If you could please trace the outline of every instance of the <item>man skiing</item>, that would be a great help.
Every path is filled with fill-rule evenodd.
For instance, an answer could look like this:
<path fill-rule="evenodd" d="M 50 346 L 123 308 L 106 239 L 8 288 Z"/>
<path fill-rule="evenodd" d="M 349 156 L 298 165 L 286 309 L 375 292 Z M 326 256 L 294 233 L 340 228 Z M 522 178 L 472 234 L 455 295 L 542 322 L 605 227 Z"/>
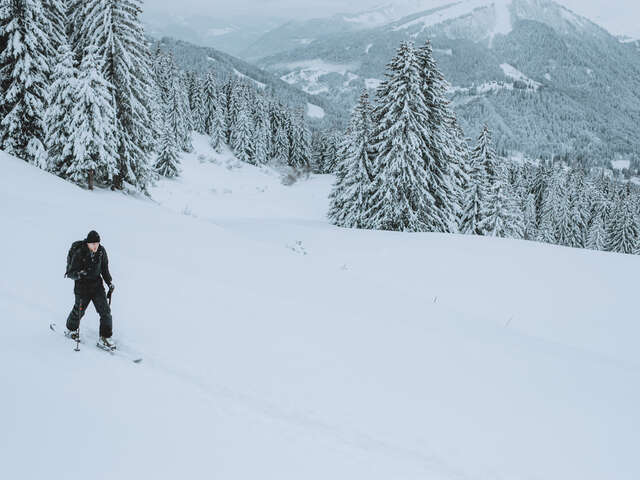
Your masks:
<path fill-rule="evenodd" d="M 67 319 L 65 335 L 75 340 L 79 340 L 79 325 L 88 305 L 92 300 L 96 310 L 100 316 L 99 339 L 98 347 L 114 351 L 116 345 L 111 341 L 112 333 L 112 319 L 111 312 L 103 284 L 103 278 L 109 287 L 109 293 L 113 291 L 114 287 L 108 267 L 108 259 L 106 250 L 100 243 L 100 235 L 95 231 L 90 231 L 85 240 L 74 242 L 68 256 L 66 277 L 75 280 L 74 292 L 75 296 L 75 303 L 72 310 Z"/>

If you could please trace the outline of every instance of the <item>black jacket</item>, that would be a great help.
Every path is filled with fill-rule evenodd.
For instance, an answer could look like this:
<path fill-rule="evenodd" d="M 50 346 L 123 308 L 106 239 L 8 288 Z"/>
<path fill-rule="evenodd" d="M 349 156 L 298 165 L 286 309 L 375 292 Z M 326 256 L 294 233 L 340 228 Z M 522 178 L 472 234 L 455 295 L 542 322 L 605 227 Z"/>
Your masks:
<path fill-rule="evenodd" d="M 75 280 L 74 293 L 80 295 L 90 295 L 97 289 L 104 289 L 102 279 L 109 285 L 113 282 L 108 267 L 108 259 L 106 250 L 101 244 L 94 255 L 85 242 L 74 254 L 71 263 L 71 267 L 67 277 Z"/>

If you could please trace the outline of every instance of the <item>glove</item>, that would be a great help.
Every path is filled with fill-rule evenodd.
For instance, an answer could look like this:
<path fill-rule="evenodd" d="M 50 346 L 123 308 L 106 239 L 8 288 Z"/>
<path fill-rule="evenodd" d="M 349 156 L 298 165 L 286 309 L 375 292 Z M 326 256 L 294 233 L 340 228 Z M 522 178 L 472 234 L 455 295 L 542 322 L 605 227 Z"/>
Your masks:
<path fill-rule="evenodd" d="M 76 272 L 72 272 L 66 275 L 67 277 L 73 280 L 79 280 L 86 277 L 87 276 L 87 272 L 83 270 L 82 271 Z"/>
<path fill-rule="evenodd" d="M 115 285 L 113 283 L 109 283 L 111 284 L 108 284 L 108 288 L 110 292 L 113 292 L 114 288 L 115 290 Z"/>

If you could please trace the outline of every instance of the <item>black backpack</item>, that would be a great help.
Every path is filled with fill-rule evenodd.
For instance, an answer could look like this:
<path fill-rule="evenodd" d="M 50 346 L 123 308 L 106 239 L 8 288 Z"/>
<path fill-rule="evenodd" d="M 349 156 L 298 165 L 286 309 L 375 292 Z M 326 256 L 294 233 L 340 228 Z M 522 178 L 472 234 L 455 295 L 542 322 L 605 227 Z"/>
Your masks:
<path fill-rule="evenodd" d="M 65 277 L 70 273 L 73 263 L 73 261 L 76 255 L 80 250 L 83 246 L 85 242 L 83 239 L 79 241 L 75 241 L 71 246 L 68 253 L 67 258 L 67 264 L 66 268 Z"/>

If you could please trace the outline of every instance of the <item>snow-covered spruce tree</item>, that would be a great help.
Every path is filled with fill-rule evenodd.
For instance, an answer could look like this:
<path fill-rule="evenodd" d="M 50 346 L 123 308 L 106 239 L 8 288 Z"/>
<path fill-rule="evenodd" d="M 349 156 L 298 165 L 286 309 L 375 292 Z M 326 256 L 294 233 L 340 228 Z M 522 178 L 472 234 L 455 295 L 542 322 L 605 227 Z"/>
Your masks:
<path fill-rule="evenodd" d="M 216 75 L 212 70 L 206 74 L 203 85 L 201 114 L 203 118 L 205 133 L 210 136 L 210 143 L 216 152 L 220 152 L 225 139 L 225 116 L 221 99 L 221 95 L 219 91 L 216 79 Z"/>
<path fill-rule="evenodd" d="M 150 160 L 150 154 L 155 146 L 155 135 L 152 129 L 152 85 L 150 66 L 150 54 L 140 18 L 142 0 L 84 0 L 72 3 L 70 13 L 73 25 L 72 42 L 76 56 L 80 57 L 87 46 L 96 46 L 98 56 L 102 61 L 102 73 L 111 86 L 110 91 L 116 114 L 116 148 L 118 161 L 117 172 L 113 180 L 113 187 L 123 189 L 125 181 L 140 190 L 146 190 L 154 172 Z"/>
<path fill-rule="evenodd" d="M 203 109 L 204 99 L 203 84 L 199 76 L 194 72 L 188 72 L 185 77 L 185 80 L 189 106 L 191 122 L 191 128 L 197 132 L 202 134 L 206 134 L 206 131 L 204 117 L 204 107 Z"/>
<path fill-rule="evenodd" d="M 235 79 L 229 79 L 223 87 L 225 100 L 225 129 L 226 143 L 232 146 L 232 135 L 241 105 L 246 99 L 244 95 L 244 85 Z"/>
<path fill-rule="evenodd" d="M 254 158 L 255 164 L 260 165 L 266 164 L 269 159 L 269 152 L 271 148 L 270 143 L 270 131 L 269 118 L 265 103 L 263 99 L 258 97 L 255 102 L 253 114 L 254 132 Z"/>
<path fill-rule="evenodd" d="M 589 226 L 586 248 L 594 250 L 602 251 L 606 250 L 607 242 L 607 231 L 604 219 L 600 214 L 594 217 L 590 227 Z"/>
<path fill-rule="evenodd" d="M 502 186 L 497 184 L 503 182 L 503 178 L 498 174 L 498 166 L 495 152 L 492 147 L 490 129 L 485 125 L 480 133 L 475 147 L 470 154 L 469 164 L 467 168 L 469 172 L 467 182 L 468 186 L 464 203 L 460 232 L 467 234 L 484 235 L 489 233 L 481 228 L 488 213 L 489 203 L 493 194 Z"/>
<path fill-rule="evenodd" d="M 523 222 L 519 211 L 515 208 L 513 200 L 510 196 L 509 188 L 504 181 L 499 181 L 492 187 L 492 191 L 488 198 L 486 214 L 479 227 L 483 231 L 485 235 L 506 238 L 522 238 L 523 234 Z"/>
<path fill-rule="evenodd" d="M 534 194 L 536 211 L 536 225 L 538 229 L 541 228 L 543 220 L 544 204 L 553 171 L 551 166 L 544 163 L 537 168 L 534 176 L 531 189 L 531 193 Z"/>
<path fill-rule="evenodd" d="M 188 100 L 185 94 L 185 88 L 181 77 L 178 75 L 176 70 L 171 83 L 166 106 L 165 117 L 166 128 L 174 134 L 174 143 L 180 150 L 188 152 L 193 149 L 191 142 L 190 127 L 190 123 L 188 118 L 189 112 Z"/>
<path fill-rule="evenodd" d="M 70 135 L 69 140 L 73 147 L 73 154 L 70 163 L 61 170 L 61 175 L 80 185 L 88 184 L 89 189 L 93 188 L 94 180 L 102 182 L 111 182 L 117 171 L 117 164 L 114 137 L 115 114 L 111 101 L 110 85 L 103 76 L 100 61 L 93 46 L 86 47 L 78 74 L 74 96 L 75 102 L 70 119 Z"/>
<path fill-rule="evenodd" d="M 366 211 L 369 205 L 369 198 L 373 176 L 371 172 L 370 157 L 370 137 L 372 129 L 371 110 L 368 94 L 365 89 L 361 95 L 360 99 L 352 114 L 349 130 L 349 134 L 345 136 L 344 149 L 344 156 L 340 159 L 336 182 L 330 195 L 330 201 L 329 218 L 335 225 L 354 228 L 363 228 L 367 227 L 366 216 Z"/>
<path fill-rule="evenodd" d="M 338 153 L 340 141 L 340 136 L 337 132 L 333 132 L 327 136 L 326 141 L 326 147 L 324 151 L 324 173 L 330 174 L 336 172 L 338 163 Z"/>
<path fill-rule="evenodd" d="M 70 166 L 73 158 L 73 146 L 70 140 L 71 136 L 71 120 L 76 101 L 75 96 L 77 89 L 76 85 L 78 72 L 74 65 L 73 52 L 68 44 L 62 44 L 59 49 L 51 79 L 53 83 L 50 89 L 47 108 L 44 119 L 46 134 L 45 145 L 49 155 L 48 169 L 54 173 L 59 174 Z"/>
<path fill-rule="evenodd" d="M 535 197 L 533 194 L 529 194 L 526 199 L 526 201 L 523 213 L 523 238 L 526 240 L 535 240 L 538 235 L 536 219 L 536 208 Z"/>
<path fill-rule="evenodd" d="M 540 223 L 538 231 L 538 240 L 547 243 L 558 244 L 558 218 L 561 214 L 561 210 L 566 203 L 566 174 L 563 168 L 559 166 L 551 171 L 545 191 L 540 214 Z"/>
<path fill-rule="evenodd" d="M 174 133 L 174 144 L 182 151 L 189 152 L 193 149 L 191 141 L 192 118 L 188 95 L 188 89 L 185 83 L 189 77 L 181 74 L 171 54 L 164 54 L 158 51 L 152 62 L 153 77 L 156 93 L 153 98 L 160 103 L 153 108 L 159 112 L 161 117 L 157 123 L 156 128 L 160 128 L 161 135 L 165 135 L 167 128 Z"/>
<path fill-rule="evenodd" d="M 455 212 L 455 231 L 459 231 L 459 227 L 462 222 L 463 210 L 466 204 L 466 198 L 468 187 L 470 183 L 470 156 L 469 145 L 462 129 L 452 111 L 447 120 L 448 130 L 451 132 L 453 145 L 449 159 L 450 166 L 452 177 L 456 211 Z"/>
<path fill-rule="evenodd" d="M 518 200 L 507 177 L 507 172 L 504 166 L 500 164 L 492 147 L 490 130 L 485 124 L 478 139 L 477 145 L 471 154 L 472 164 L 478 163 L 482 165 L 486 181 L 484 204 L 480 204 L 480 219 L 476 225 L 476 231 L 483 235 L 494 236 L 506 238 L 522 238 L 524 231 L 524 219 Z"/>
<path fill-rule="evenodd" d="M 640 254 L 640 226 L 638 216 L 627 199 L 623 199 L 618 203 L 607 229 L 606 246 L 606 251 L 628 254 Z"/>
<path fill-rule="evenodd" d="M 590 190 L 586 182 L 586 172 L 581 169 L 574 169 L 569 176 L 570 184 L 568 202 L 568 210 L 570 213 L 568 241 L 570 246 L 577 248 L 585 248 L 588 240 L 589 206 L 588 197 Z"/>
<path fill-rule="evenodd" d="M 45 18 L 48 23 L 47 32 L 50 40 L 51 50 L 48 54 L 50 61 L 50 70 L 52 71 L 55 64 L 56 54 L 61 46 L 69 43 L 67 28 L 69 22 L 67 14 L 67 0 L 41 0 Z"/>
<path fill-rule="evenodd" d="M 43 27 L 48 26 L 40 0 L 29 0 L 11 1 L 5 0 L 0 3 L 0 45 L 3 49 L 0 53 L 0 112 L 2 116 L 0 123 L 0 148 L 41 168 L 46 168 L 47 162 L 44 145 L 45 137 L 43 117 L 46 104 L 45 93 L 48 85 L 49 69 L 47 53 L 52 51 L 51 41 Z"/>
<path fill-rule="evenodd" d="M 417 232 L 424 231 L 449 231 L 452 218 L 448 207 L 439 205 L 431 192 L 432 187 L 439 184 L 433 178 L 434 170 L 429 168 L 429 164 L 436 161 L 425 140 L 429 135 L 427 109 L 422 89 L 420 67 L 413 43 L 403 42 L 388 67 L 387 78 L 378 89 L 378 104 L 373 114 L 374 128 L 372 135 L 372 149 L 375 155 L 373 171 L 375 178 L 370 199 L 370 206 L 366 214 L 366 223 L 369 228 L 376 229 Z"/>
<path fill-rule="evenodd" d="M 561 197 L 558 197 L 559 202 L 555 205 L 552 206 L 553 215 L 554 239 L 556 244 L 564 246 L 572 246 L 572 228 L 571 224 L 573 219 L 571 217 L 571 211 L 569 203 L 569 192 L 564 191 Z"/>
<path fill-rule="evenodd" d="M 247 101 L 238 101 L 238 107 L 236 119 L 231 132 L 231 146 L 237 158 L 242 161 L 249 163 L 254 163 L 253 137 L 253 127 Z"/>
<path fill-rule="evenodd" d="M 272 143 L 271 156 L 271 161 L 278 165 L 285 165 L 288 163 L 289 153 L 289 140 L 288 136 L 289 128 L 288 119 L 284 112 L 284 108 L 279 104 L 273 104 L 271 112 L 271 125 L 273 138 Z"/>
<path fill-rule="evenodd" d="M 151 107 L 152 129 L 155 135 L 155 141 L 159 144 L 160 140 L 160 136 L 165 129 L 165 123 L 166 101 L 168 97 L 167 91 L 170 84 L 167 72 L 170 70 L 164 65 L 168 64 L 168 56 L 163 53 L 158 45 L 152 55 L 151 65 L 152 85 L 151 91 L 152 93 Z"/>
<path fill-rule="evenodd" d="M 289 143 L 290 147 L 289 162 L 289 166 L 298 169 L 307 169 L 310 165 L 310 134 L 306 126 L 303 109 L 297 108 L 294 114 L 293 122 L 291 124 Z"/>
<path fill-rule="evenodd" d="M 312 133 L 311 146 L 311 168 L 314 173 L 323 173 L 324 157 L 324 151 L 326 147 L 326 143 L 324 139 L 324 135 L 320 131 L 315 131 Z"/>
<path fill-rule="evenodd" d="M 471 168 L 470 174 L 472 178 L 469 183 L 460 227 L 460 232 L 464 234 L 481 235 L 485 233 L 481 228 L 482 220 L 487 216 L 487 183 L 486 174 L 482 166 L 474 163 Z"/>
<path fill-rule="evenodd" d="M 155 169 L 160 176 L 171 178 L 178 176 L 180 172 L 179 148 L 176 144 L 174 132 L 170 127 L 169 123 L 167 123 L 164 132 L 160 138 L 160 142 L 157 161 L 156 160 Z"/>
<path fill-rule="evenodd" d="M 416 50 L 420 71 L 421 87 L 425 102 L 428 122 L 424 142 L 428 147 L 427 167 L 429 174 L 429 190 L 435 201 L 440 219 L 436 231 L 451 232 L 456 231 L 462 214 L 462 205 L 465 199 L 464 186 L 467 182 L 465 168 L 467 149 L 462 131 L 453 112 L 450 108 L 446 94 L 447 90 L 447 82 L 437 66 L 430 41 L 427 41 L 424 46 Z"/>
<path fill-rule="evenodd" d="M 461 233 L 477 235 L 484 235 L 486 232 L 481 229 L 481 225 L 487 214 L 489 191 L 491 187 L 489 180 L 489 170 L 495 170 L 495 154 L 492 149 L 490 143 L 490 133 L 487 126 L 485 126 L 478 139 L 476 147 L 471 151 L 468 170 L 467 190 L 463 207 L 463 211 L 460 229 Z"/>

